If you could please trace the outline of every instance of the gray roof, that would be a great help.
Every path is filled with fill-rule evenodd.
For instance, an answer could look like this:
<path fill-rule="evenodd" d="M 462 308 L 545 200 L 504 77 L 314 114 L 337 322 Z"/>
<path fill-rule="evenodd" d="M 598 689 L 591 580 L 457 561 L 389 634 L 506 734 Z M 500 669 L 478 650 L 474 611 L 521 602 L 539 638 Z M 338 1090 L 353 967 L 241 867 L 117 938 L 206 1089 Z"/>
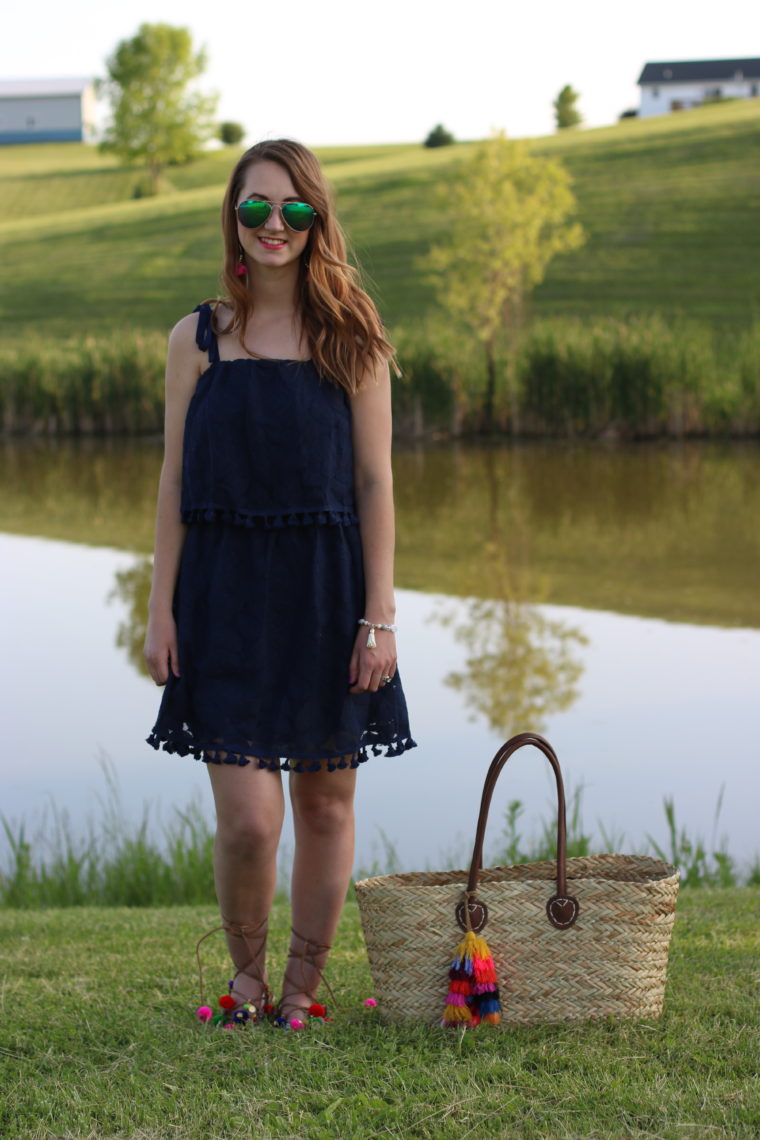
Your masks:
<path fill-rule="evenodd" d="M 760 79 L 760 58 L 752 59 L 734 59 L 695 61 L 653 62 L 646 63 L 637 82 L 639 85 L 684 82 L 721 81 L 732 81 L 737 78 L 746 79 Z"/>
<path fill-rule="evenodd" d="M 75 95 L 82 94 L 86 88 L 92 84 L 92 78 L 81 78 L 0 80 L 0 97 L 48 96 Z"/>

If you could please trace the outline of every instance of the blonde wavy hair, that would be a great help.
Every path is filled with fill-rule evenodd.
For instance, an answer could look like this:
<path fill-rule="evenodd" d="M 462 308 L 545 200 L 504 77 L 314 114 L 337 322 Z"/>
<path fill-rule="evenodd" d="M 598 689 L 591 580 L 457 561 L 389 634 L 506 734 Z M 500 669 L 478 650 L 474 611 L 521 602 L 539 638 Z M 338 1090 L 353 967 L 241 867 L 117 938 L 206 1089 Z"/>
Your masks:
<path fill-rule="evenodd" d="M 300 199 L 313 206 L 317 215 L 309 232 L 308 243 L 299 263 L 298 291 L 301 321 L 311 358 L 320 374 L 354 394 L 366 373 L 385 360 L 395 364 L 395 351 L 386 334 L 374 303 L 361 286 L 358 270 L 348 264 L 345 236 L 335 216 L 332 194 L 316 156 L 306 147 L 291 139 L 259 142 L 240 157 L 230 176 L 222 207 L 222 227 L 224 242 L 224 260 L 220 283 L 225 296 L 208 300 L 231 307 L 233 317 L 225 327 L 220 327 L 214 312 L 214 330 L 223 333 L 238 332 L 245 351 L 253 356 L 242 341 L 242 335 L 255 306 L 245 280 L 235 274 L 240 252 L 236 208 L 248 167 L 253 163 L 266 160 L 276 162 L 286 170 Z"/>

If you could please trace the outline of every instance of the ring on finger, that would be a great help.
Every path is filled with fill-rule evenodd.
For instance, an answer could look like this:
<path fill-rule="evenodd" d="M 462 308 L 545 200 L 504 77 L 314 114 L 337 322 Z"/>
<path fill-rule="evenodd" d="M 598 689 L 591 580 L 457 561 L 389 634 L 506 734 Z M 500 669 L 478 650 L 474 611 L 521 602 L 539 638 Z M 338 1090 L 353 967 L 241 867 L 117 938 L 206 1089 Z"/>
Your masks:
<path fill-rule="evenodd" d="M 385 685 L 389 684 L 392 680 L 392 676 L 386 674 L 381 677 L 381 684 Z"/>

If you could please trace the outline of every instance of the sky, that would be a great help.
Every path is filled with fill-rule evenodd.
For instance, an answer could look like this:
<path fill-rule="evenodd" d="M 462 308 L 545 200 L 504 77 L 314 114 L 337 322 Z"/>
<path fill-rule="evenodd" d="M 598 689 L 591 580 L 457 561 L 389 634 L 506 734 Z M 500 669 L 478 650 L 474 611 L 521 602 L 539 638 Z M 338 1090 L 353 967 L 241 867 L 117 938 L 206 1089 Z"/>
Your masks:
<path fill-rule="evenodd" d="M 120 40 L 135 35 L 140 24 L 162 22 L 189 28 L 196 46 L 206 46 L 209 62 L 201 87 L 220 93 L 219 118 L 243 123 L 249 144 L 261 138 L 291 136 L 311 146 L 421 141 L 439 121 L 460 140 L 485 137 L 497 128 L 516 138 L 553 132 L 553 99 L 566 83 L 580 93 L 579 107 L 587 127 L 612 125 L 624 109 L 638 107 L 637 79 L 645 62 L 691 59 L 747 58 L 760 55 L 760 11 L 755 0 L 649 0 L 623 5 L 609 0 L 468 0 L 281 0 L 277 3 L 201 2 L 197 0 L 136 0 L 124 5 L 101 0 L 38 0 L 33 4 L 6 5 L 0 47 L 0 79 L 104 76 L 106 59 Z"/>

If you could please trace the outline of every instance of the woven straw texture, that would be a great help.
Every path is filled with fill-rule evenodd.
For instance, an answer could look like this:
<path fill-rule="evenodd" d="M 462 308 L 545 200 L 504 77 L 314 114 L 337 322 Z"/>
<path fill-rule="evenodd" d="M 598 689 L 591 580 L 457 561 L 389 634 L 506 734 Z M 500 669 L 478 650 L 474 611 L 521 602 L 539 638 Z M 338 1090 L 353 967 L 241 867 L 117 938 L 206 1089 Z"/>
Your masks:
<path fill-rule="evenodd" d="M 480 872 L 477 898 L 488 906 L 489 920 L 482 933 L 493 954 L 501 994 L 502 1026 L 607 1017 L 638 1018 L 658 1017 L 662 1009 L 670 939 L 675 916 L 679 877 L 673 865 L 647 856 L 598 855 L 567 860 L 567 889 L 579 902 L 579 918 L 571 928 L 559 931 L 547 921 L 545 905 L 555 890 L 556 863 L 552 861 L 487 869 Z M 467 884 L 467 870 L 386 875 L 356 882 L 356 891 L 379 1010 L 389 1019 L 440 1022 L 448 986 L 448 970 L 462 934 L 453 914 Z"/>

